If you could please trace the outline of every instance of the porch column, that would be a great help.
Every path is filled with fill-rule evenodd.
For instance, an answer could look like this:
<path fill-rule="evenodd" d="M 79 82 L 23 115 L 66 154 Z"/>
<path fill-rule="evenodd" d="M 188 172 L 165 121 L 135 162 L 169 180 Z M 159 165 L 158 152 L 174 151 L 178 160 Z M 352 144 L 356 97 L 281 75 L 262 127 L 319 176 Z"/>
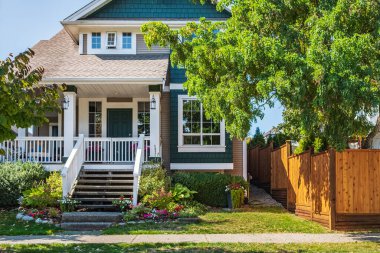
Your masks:
<path fill-rule="evenodd" d="M 151 106 L 150 113 L 150 157 L 153 158 L 160 158 L 161 156 L 161 143 L 160 139 L 161 139 L 160 133 L 161 127 L 161 119 L 160 108 L 161 108 L 160 104 L 161 92 L 159 91 L 150 91 L 150 102 Z M 152 108 L 152 100 L 155 100 L 156 108 Z"/>
<path fill-rule="evenodd" d="M 77 96 L 76 91 L 76 87 L 72 86 L 72 87 L 68 86 L 68 88 L 63 94 L 67 101 L 68 99 L 68 107 L 63 110 L 64 118 L 64 158 L 68 158 L 73 148 L 74 144 L 74 139 L 76 127 L 76 98 Z"/>

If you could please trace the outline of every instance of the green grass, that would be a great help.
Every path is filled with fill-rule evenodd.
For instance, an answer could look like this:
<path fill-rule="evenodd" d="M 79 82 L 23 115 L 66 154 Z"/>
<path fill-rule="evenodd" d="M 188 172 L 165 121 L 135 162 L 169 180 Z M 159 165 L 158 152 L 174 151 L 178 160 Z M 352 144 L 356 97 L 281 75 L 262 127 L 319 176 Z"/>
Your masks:
<path fill-rule="evenodd" d="M 317 223 L 302 219 L 280 208 L 257 208 L 253 209 L 249 209 L 238 212 L 228 212 L 218 211 L 210 212 L 203 216 L 201 216 L 202 222 L 193 224 L 170 223 L 158 223 L 128 224 L 124 227 L 112 227 L 102 232 L 105 234 L 189 234 L 210 234 L 243 233 L 285 233 L 289 232 L 298 233 L 326 233 L 329 231 Z"/>
<path fill-rule="evenodd" d="M 47 245 L 28 245 L 0 246 L 0 252 L 34 252 L 38 253 L 51 252 L 63 253 L 74 252 L 95 252 L 100 253 L 137 252 L 221 252 L 241 252 L 271 252 L 286 253 L 295 252 L 299 253 L 316 252 L 346 252 L 365 253 L 380 252 L 380 245 L 375 243 L 365 242 L 361 243 L 329 244 L 220 244 L 209 244 L 205 243 L 199 244 L 190 243 L 178 244 L 116 244 L 112 245 L 102 244 L 92 244 L 70 245 L 57 244 Z"/>
<path fill-rule="evenodd" d="M 17 212 L 13 211 L 8 211 L 0 210 L 0 235 L 7 235 L 11 236 L 20 235 L 49 235 L 53 234 L 61 230 L 53 225 L 43 224 L 37 224 L 34 222 L 25 222 L 16 220 L 16 216 Z"/>

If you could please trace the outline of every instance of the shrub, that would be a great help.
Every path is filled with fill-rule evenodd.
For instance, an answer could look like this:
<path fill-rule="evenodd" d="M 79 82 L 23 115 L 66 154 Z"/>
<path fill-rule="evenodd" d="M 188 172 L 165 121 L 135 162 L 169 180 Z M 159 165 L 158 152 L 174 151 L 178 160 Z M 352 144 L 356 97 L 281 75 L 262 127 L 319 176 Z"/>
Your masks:
<path fill-rule="evenodd" d="M 193 199 L 193 195 L 197 193 L 196 191 L 193 191 L 186 187 L 181 184 L 177 183 L 173 189 L 171 190 L 173 199 L 174 202 L 179 203 L 183 202 L 184 201 L 191 200 Z"/>
<path fill-rule="evenodd" d="M 155 191 L 151 194 L 145 195 L 142 201 L 142 203 L 143 203 L 148 206 L 154 208 L 162 209 L 166 209 L 169 203 L 170 203 L 173 201 L 173 197 L 171 192 L 167 192 L 163 189 L 157 191 Z"/>
<path fill-rule="evenodd" d="M 52 172 L 46 180 L 46 182 L 42 182 L 37 186 L 23 192 L 24 197 L 23 201 L 23 205 L 30 207 L 39 208 L 52 207 L 56 207 L 60 204 L 58 202 L 62 197 L 62 180 L 61 176 L 59 172 Z"/>
<path fill-rule="evenodd" d="M 75 211 L 76 208 L 81 202 L 77 200 L 68 197 L 64 197 L 63 199 L 58 201 L 60 205 L 60 208 L 62 212 L 71 212 Z"/>
<path fill-rule="evenodd" d="M 218 207 L 227 207 L 227 194 L 225 190 L 227 185 L 234 183 L 239 183 L 244 186 L 245 189 L 248 189 L 248 184 L 242 177 L 225 174 L 215 173 L 192 173 L 178 172 L 173 175 L 173 183 L 179 183 L 187 187 L 192 190 L 197 191 L 197 194 L 194 195 L 194 200 L 209 206 Z"/>
<path fill-rule="evenodd" d="M 35 186 L 41 182 L 41 181 L 45 180 L 49 173 L 45 171 L 41 164 L 35 163 L 25 163 L 19 162 L 17 163 L 4 163 L 0 164 L 0 207 L 12 207 L 17 206 L 18 202 L 17 199 L 21 196 L 22 192 Z"/>
<path fill-rule="evenodd" d="M 196 201 L 189 201 L 184 203 L 183 207 L 184 208 L 179 211 L 179 216 L 183 218 L 192 218 L 200 216 L 206 214 L 207 210 L 208 210 L 207 207 L 200 203 Z"/>
<path fill-rule="evenodd" d="M 140 178 L 139 189 L 139 195 L 142 197 L 148 194 L 152 194 L 154 192 L 161 191 L 159 190 L 164 189 L 166 191 L 168 191 L 170 187 L 170 182 L 171 180 L 169 176 L 167 176 L 167 172 L 164 168 L 161 167 L 157 168 L 147 169 L 143 170 L 142 174 Z"/>

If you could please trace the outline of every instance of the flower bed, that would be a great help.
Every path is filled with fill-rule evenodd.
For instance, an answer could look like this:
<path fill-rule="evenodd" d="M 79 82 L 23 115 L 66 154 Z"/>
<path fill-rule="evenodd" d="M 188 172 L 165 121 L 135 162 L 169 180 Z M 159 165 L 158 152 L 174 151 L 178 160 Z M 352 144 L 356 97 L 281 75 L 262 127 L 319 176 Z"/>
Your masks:
<path fill-rule="evenodd" d="M 34 222 L 38 224 L 59 224 L 61 219 L 61 211 L 57 208 L 46 208 L 41 210 L 24 208 L 20 207 L 16 216 L 16 219 L 19 220 L 30 222 Z"/>

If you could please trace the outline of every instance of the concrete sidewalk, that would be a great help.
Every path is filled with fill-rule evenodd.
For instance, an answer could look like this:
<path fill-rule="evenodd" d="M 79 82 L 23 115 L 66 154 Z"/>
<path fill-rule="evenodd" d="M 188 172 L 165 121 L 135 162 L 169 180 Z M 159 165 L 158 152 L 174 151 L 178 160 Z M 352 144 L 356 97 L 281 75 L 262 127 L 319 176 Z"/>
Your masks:
<path fill-rule="evenodd" d="M 380 234 L 311 234 L 279 233 L 278 234 L 273 233 L 269 234 L 192 234 L 188 235 L 182 234 L 154 235 L 65 235 L 43 236 L 0 236 L 0 244 L 49 244 L 53 243 L 72 244 L 97 244 L 136 243 L 222 243 L 338 243 L 361 242 L 369 241 L 374 242 L 380 242 Z"/>

